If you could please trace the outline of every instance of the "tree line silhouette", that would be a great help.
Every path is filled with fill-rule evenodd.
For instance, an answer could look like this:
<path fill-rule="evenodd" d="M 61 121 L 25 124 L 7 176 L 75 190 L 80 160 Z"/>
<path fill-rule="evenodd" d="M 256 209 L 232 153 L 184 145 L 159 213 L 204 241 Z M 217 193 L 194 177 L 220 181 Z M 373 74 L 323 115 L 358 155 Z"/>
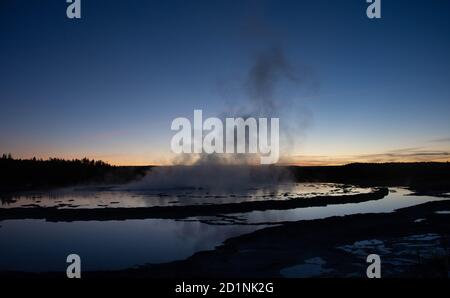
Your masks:
<path fill-rule="evenodd" d="M 87 158 L 67 160 L 58 158 L 40 159 L 35 158 L 29 159 L 14 159 L 11 154 L 3 154 L 0 160 L 0 191 L 23 190 L 50 187 L 55 187 L 91 183 L 123 183 L 137 178 L 145 174 L 148 167 L 120 167 L 114 166 L 100 160 L 91 160 Z"/>
<path fill-rule="evenodd" d="M 300 182 L 329 182 L 351 184 L 363 186 L 403 186 L 411 188 L 418 192 L 429 193 L 439 193 L 450 192 L 450 162 L 412 162 L 410 163 L 353 163 L 341 166 L 318 166 L 296 167 L 290 167 L 295 179 Z"/>
<path fill-rule="evenodd" d="M 0 160 L 0 191 L 26 190 L 40 188 L 65 186 L 92 183 L 124 183 L 144 176 L 152 166 L 114 166 L 99 160 L 91 160 L 87 158 L 67 160 L 58 158 L 40 159 L 14 159 L 11 154 L 3 154 Z M 437 193 L 450 192 L 450 163 L 420 162 L 416 163 L 354 163 L 342 166 L 288 166 L 296 182 L 328 182 L 350 184 L 365 186 L 403 186 L 412 188 L 418 192 L 429 193 Z"/>

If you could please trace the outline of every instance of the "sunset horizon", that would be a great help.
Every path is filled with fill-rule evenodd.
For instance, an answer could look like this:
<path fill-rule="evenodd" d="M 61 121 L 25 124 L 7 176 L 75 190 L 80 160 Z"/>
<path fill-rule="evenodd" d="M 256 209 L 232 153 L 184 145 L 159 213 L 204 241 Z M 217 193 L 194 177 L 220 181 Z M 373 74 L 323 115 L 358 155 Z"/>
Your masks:
<path fill-rule="evenodd" d="M 108 290 L 132 298 L 135 291 L 157 297 L 278 296 L 343 289 L 346 294 L 370 292 L 383 298 L 394 288 L 414 291 L 422 285 L 428 294 L 449 282 L 450 262 L 450 0 L 22 0 L 0 0 L 0 282 L 19 281 L 13 293 L 28 288 L 35 296 L 39 287 L 45 288 L 45 296 L 57 285 L 69 285 L 58 295 L 80 291 L 80 295 L 104 296 Z M 98 295 L 84 289 L 86 283 L 101 289 Z M 367 280 L 384 279 L 379 283 Z"/>

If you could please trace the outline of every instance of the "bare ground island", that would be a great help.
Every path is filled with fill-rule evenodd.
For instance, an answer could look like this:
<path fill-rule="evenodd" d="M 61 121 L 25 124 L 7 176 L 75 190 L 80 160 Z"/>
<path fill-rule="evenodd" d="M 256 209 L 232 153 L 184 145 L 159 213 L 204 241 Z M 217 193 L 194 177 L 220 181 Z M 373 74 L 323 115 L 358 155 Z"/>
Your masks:
<path fill-rule="evenodd" d="M 119 208 L 121 207 L 105 208 L 91 208 L 63 209 L 56 207 L 39 207 L 25 208 L 21 207 L 13 208 L 0 208 L 0 220 L 15 219 L 45 219 L 48 221 L 74 221 L 97 220 L 119 220 L 134 219 L 163 218 L 178 219 L 196 216 L 220 215 L 254 211 L 277 210 L 284 210 L 296 208 L 318 206 L 325 206 L 331 204 L 336 204 L 355 203 L 381 199 L 386 196 L 389 192 L 387 188 L 373 188 L 369 193 L 363 193 L 334 196 L 327 195 L 323 196 L 316 196 L 312 199 L 306 199 L 302 197 L 287 200 L 269 199 L 231 203 L 177 206 L 166 206 Z"/>

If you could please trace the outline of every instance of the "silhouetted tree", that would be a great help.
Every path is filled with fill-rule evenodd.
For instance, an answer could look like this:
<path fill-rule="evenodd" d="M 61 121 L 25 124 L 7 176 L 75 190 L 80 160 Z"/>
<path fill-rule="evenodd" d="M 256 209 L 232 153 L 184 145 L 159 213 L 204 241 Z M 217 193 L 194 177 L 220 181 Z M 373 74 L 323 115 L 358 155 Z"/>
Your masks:
<path fill-rule="evenodd" d="M 120 183 L 132 180 L 145 174 L 149 167 L 115 167 L 103 161 L 90 160 L 86 157 L 79 159 L 66 160 L 58 158 L 50 158 L 46 160 L 34 157 L 31 159 L 13 159 L 11 154 L 2 154 L 0 161 L 0 191 L 30 189 L 44 187 L 65 186 L 83 183 Z"/>

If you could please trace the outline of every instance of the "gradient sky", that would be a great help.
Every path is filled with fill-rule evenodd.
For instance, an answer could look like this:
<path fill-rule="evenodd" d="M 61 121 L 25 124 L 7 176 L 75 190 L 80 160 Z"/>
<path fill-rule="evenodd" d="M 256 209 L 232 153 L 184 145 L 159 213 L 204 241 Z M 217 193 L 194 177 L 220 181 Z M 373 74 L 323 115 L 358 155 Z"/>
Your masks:
<path fill-rule="evenodd" d="M 274 47 L 280 48 L 294 69 L 308 69 L 307 84 L 291 84 L 281 81 L 276 90 L 283 111 L 289 111 L 286 121 L 299 129 L 294 133 L 295 145 L 283 162 L 305 164 L 339 164 L 351 161 L 377 161 L 450 160 L 450 0 L 382 0 L 382 20 L 369 20 L 365 15 L 366 0 L 323 1 L 319 0 L 268 1 L 208 0 L 152 1 L 82 0 L 82 20 L 66 19 L 66 0 L 0 0 L 0 152 L 10 152 L 16 157 L 52 157 L 79 158 L 85 156 L 118 164 L 165 164 L 170 162 L 171 121 L 176 117 L 193 117 L 193 109 L 201 109 L 208 116 L 219 115 L 248 100 L 242 86 L 258 54 Z"/>

